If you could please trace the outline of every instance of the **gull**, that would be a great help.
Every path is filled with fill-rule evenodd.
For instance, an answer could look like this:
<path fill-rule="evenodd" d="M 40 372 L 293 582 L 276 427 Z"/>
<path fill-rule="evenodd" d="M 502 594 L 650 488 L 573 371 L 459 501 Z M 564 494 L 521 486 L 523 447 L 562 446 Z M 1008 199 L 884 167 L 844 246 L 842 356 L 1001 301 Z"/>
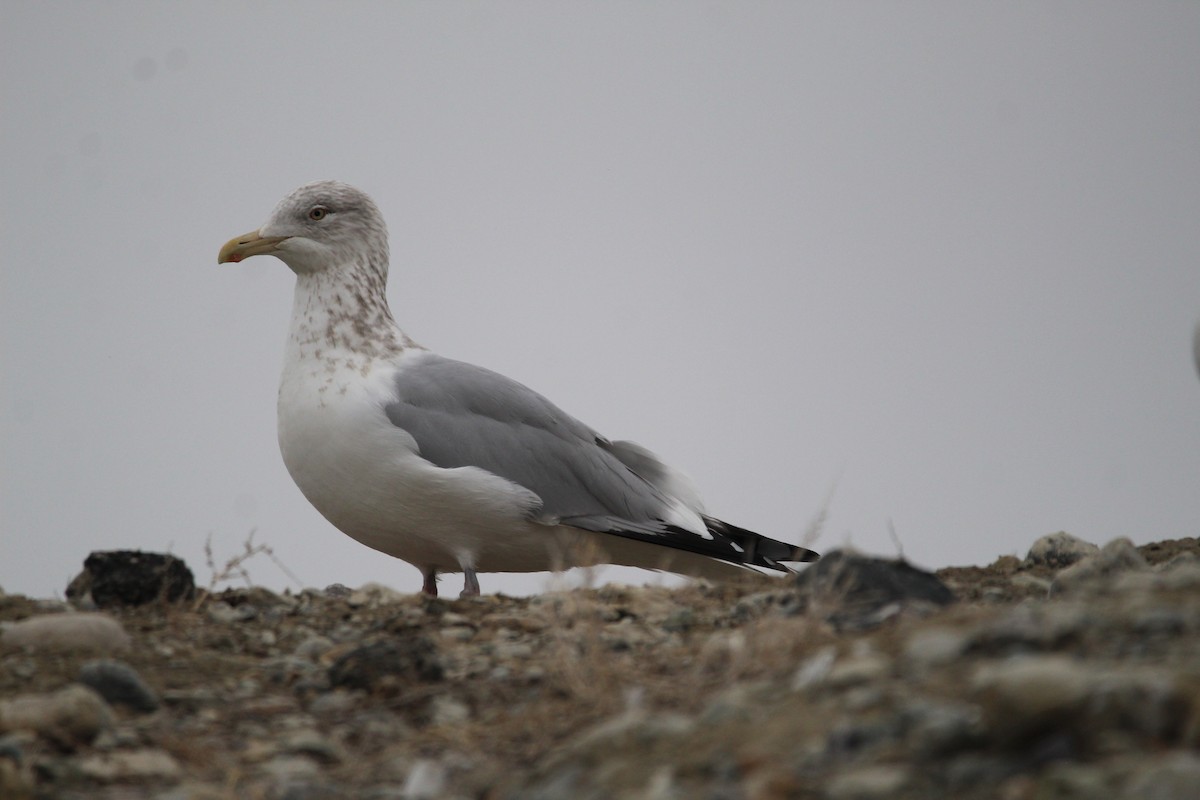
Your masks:
<path fill-rule="evenodd" d="M 531 572 L 612 563 L 717 580 L 763 570 L 790 573 L 788 564 L 816 560 L 817 553 L 737 527 L 707 514 L 691 480 L 637 443 L 606 438 L 521 383 L 484 368 L 443 357 L 415 342 L 397 326 L 384 295 L 390 259 L 385 219 L 367 194 L 341 182 L 324 181 L 304 185 L 283 198 L 260 229 L 231 240 L 219 250 L 218 263 L 235 262 L 257 255 L 275 255 L 296 274 L 294 301 L 277 401 L 278 439 L 285 467 L 305 497 L 332 525 L 366 546 L 412 564 L 423 573 L 423 592 L 436 597 L 438 573 L 464 573 L 463 597 L 480 594 L 477 572 Z"/>

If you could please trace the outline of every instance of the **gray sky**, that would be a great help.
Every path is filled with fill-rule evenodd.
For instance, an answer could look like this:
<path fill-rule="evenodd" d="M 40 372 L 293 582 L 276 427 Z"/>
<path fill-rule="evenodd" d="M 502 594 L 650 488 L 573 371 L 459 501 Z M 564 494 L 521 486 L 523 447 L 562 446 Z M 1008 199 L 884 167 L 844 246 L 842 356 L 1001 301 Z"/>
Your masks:
<path fill-rule="evenodd" d="M 60 593 L 91 549 L 173 550 L 207 582 L 202 546 L 210 533 L 218 559 L 235 554 L 251 528 L 307 586 L 375 580 L 415 592 L 418 571 L 340 535 L 307 504 L 284 470 L 275 441 L 275 391 L 294 279 L 282 262 L 264 258 L 217 267 L 216 251 L 227 238 L 257 227 L 284 193 L 307 181 L 336 177 L 371 192 L 391 224 L 393 263 L 389 295 L 401 326 L 428 347 L 518 378 L 607 435 L 642 442 L 695 477 L 715 515 L 794 542 L 836 484 L 820 551 L 850 542 L 867 551 L 894 554 L 889 519 L 908 557 L 924 566 L 985 563 L 1060 528 L 1097 542 L 1124 535 L 1140 541 L 1200 534 L 1200 389 L 1190 351 L 1200 309 L 1200 3 L 829 3 L 138 3 L 5 3 L 0 31 L 2 428 L 0 588 L 42 596 Z M 545 576 L 484 576 L 484 590 L 529 591 L 545 586 Z M 256 581 L 281 588 L 288 580 L 269 560 L 250 563 Z"/>

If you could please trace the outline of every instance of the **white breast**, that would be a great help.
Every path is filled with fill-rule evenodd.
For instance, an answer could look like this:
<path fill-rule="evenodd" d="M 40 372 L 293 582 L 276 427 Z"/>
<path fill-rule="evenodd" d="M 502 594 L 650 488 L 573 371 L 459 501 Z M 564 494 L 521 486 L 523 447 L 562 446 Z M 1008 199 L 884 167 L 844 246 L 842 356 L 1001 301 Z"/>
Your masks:
<path fill-rule="evenodd" d="M 325 352 L 322 358 L 289 358 L 281 381 L 278 403 L 278 435 L 285 466 L 307 499 L 337 528 L 366 545 L 422 567 L 434 566 L 443 571 L 457 571 L 463 564 L 487 570 L 512 569 L 515 564 L 532 564 L 525 569 L 549 569 L 547 528 L 528 521 L 528 511 L 537 498 L 513 483 L 478 468 L 441 469 L 420 458 L 414 438 L 390 422 L 383 410 L 392 397 L 395 377 L 408 355 L 388 360 Z"/>

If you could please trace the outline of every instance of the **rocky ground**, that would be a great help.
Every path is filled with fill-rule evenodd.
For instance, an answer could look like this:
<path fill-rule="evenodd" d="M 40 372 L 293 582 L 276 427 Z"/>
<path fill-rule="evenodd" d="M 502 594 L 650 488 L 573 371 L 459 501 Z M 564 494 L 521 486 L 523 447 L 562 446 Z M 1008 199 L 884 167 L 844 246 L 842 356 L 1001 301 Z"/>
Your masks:
<path fill-rule="evenodd" d="M 193 799 L 261 798 L 275 800 L 472 798 L 773 800 L 787 798 L 1195 798 L 1200 790 L 1200 541 L 1188 539 L 1136 547 L 1121 539 L 1100 548 L 1058 533 L 1038 541 L 1025 559 L 1005 557 L 986 568 L 947 568 L 933 576 L 897 562 L 833 552 L 797 579 L 664 589 L 609 587 L 536 596 L 433 600 L 374 587 L 351 591 L 340 586 L 281 595 L 257 588 L 210 594 L 173 583 L 184 573 L 154 562 L 159 579 L 148 592 L 108 586 L 95 574 L 74 585 L 68 603 L 0 595 L 0 798 Z"/>

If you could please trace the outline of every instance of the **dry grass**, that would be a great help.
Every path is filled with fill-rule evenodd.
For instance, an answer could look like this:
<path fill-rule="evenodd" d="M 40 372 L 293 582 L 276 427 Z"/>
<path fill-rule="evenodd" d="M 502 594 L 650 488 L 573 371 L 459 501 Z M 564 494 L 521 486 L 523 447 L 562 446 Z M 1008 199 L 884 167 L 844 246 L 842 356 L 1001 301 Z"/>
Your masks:
<path fill-rule="evenodd" d="M 255 585 L 245 564 L 258 556 L 265 555 L 298 587 L 302 586 L 301 582 L 274 553 L 273 548 L 268 545 L 253 543 L 257 529 L 251 529 L 243 543 L 242 551 L 230 557 L 218 568 L 213 550 L 211 533 L 206 539 L 204 549 L 206 565 L 210 573 L 210 579 L 206 587 L 198 592 L 192 607 L 193 611 L 199 610 L 215 592 L 220 584 L 241 580 L 248 589 Z"/>

